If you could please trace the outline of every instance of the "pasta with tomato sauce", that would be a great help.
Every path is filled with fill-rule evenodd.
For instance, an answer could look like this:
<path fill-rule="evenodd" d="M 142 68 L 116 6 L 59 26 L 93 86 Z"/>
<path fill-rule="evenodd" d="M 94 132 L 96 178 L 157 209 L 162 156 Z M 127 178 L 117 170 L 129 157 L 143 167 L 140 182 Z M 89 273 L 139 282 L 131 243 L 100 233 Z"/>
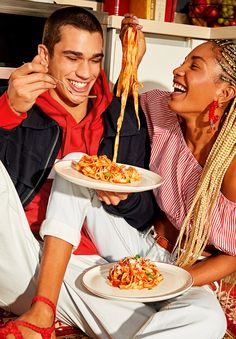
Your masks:
<path fill-rule="evenodd" d="M 90 177 L 97 180 L 108 181 L 106 182 L 113 183 L 126 184 L 140 181 L 141 179 L 140 175 L 136 169 L 132 166 L 120 165 L 112 161 L 105 155 L 98 156 L 96 155 L 91 156 L 85 155 L 78 161 L 72 161 L 72 167 L 86 176 Z"/>
<path fill-rule="evenodd" d="M 114 287 L 117 287 L 121 289 L 143 289 L 147 288 L 150 289 L 156 286 L 163 280 L 163 276 L 160 272 L 156 264 L 152 262 L 148 259 L 142 257 L 136 256 L 134 257 L 126 257 L 122 259 L 111 268 L 108 275 L 107 279 L 109 284 Z"/>

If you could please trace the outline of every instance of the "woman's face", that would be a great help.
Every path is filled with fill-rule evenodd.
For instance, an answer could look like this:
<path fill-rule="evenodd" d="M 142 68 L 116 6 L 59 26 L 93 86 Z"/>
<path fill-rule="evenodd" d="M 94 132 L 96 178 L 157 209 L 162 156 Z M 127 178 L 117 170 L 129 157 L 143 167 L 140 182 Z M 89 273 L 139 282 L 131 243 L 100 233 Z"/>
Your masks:
<path fill-rule="evenodd" d="M 209 106 L 219 93 L 223 82 L 222 81 L 218 81 L 221 68 L 216 59 L 213 49 L 213 45 L 210 41 L 197 47 L 187 56 L 182 65 L 173 71 L 174 77 L 173 83 L 174 91 L 171 95 L 169 106 L 172 110 L 181 115 L 185 115 L 187 113 L 201 113 L 207 110 Z"/>

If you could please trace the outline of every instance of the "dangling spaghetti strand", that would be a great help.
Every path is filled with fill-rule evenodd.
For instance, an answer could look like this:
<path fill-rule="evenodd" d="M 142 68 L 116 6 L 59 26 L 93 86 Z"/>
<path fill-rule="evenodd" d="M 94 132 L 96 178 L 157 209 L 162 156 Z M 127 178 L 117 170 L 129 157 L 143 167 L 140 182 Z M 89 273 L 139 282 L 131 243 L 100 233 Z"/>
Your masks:
<path fill-rule="evenodd" d="M 113 161 L 116 162 L 117 160 L 119 144 L 120 132 L 122 125 L 124 117 L 125 109 L 128 96 L 132 91 L 134 102 L 135 112 L 137 119 L 139 129 L 140 127 L 140 122 L 138 110 L 138 90 L 139 84 L 137 79 L 138 59 L 138 30 L 134 27 L 129 27 L 124 34 L 123 41 L 123 48 L 122 67 L 119 78 L 118 82 L 117 91 L 117 96 L 121 98 L 121 109 L 119 117 L 117 121 L 117 129 L 115 141 L 114 150 Z"/>

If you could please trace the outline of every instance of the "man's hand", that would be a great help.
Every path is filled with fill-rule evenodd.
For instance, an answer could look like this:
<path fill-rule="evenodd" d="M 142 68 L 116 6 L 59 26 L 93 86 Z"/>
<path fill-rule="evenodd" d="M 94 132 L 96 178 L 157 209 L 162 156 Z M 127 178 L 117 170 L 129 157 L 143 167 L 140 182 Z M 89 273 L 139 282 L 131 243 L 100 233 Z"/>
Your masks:
<path fill-rule="evenodd" d="M 144 27 L 143 26 L 139 24 L 139 21 L 137 17 L 133 15 L 128 13 L 129 14 L 125 14 L 124 18 L 122 21 L 121 25 L 120 36 L 121 42 L 123 42 L 123 37 L 125 32 L 129 26 L 133 26 L 137 28 L 138 30 L 138 36 L 139 40 L 138 45 L 138 65 L 139 65 L 146 51 L 146 43 L 144 33 L 140 30 Z"/>
<path fill-rule="evenodd" d="M 111 204 L 116 206 L 117 205 L 121 202 L 119 201 L 125 200 L 127 199 L 130 193 L 122 193 L 110 192 L 106 191 L 96 190 L 97 195 L 99 200 L 104 202 L 108 205 L 112 205 Z"/>
<path fill-rule="evenodd" d="M 11 108 L 15 113 L 20 114 L 28 111 L 32 107 L 36 100 L 38 96 L 47 90 L 51 89 L 56 87 L 56 81 L 54 80 L 47 74 L 48 70 L 47 65 L 43 64 L 40 56 L 38 54 L 32 61 L 23 65 L 15 70 L 11 75 L 9 81 L 8 91 L 7 91 L 9 103 Z"/>

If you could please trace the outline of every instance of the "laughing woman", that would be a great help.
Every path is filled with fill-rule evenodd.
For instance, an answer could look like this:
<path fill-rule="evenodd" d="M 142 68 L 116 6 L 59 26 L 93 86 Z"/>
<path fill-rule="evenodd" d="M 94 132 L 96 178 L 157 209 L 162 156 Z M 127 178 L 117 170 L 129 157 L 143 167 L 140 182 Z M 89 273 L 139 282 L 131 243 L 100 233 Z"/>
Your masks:
<path fill-rule="evenodd" d="M 157 221 L 155 227 L 158 234 L 167 238 L 170 243 L 175 245 L 177 256 L 177 264 L 189 270 L 193 276 L 195 285 L 201 285 L 215 281 L 234 273 L 236 269 L 236 179 L 235 173 L 236 167 L 236 110 L 235 106 L 236 86 L 236 42 L 228 40 L 214 41 L 204 43 L 197 47 L 187 56 L 182 65 L 174 70 L 174 92 L 170 93 L 154 90 L 141 96 L 141 105 L 146 113 L 152 146 L 150 168 L 165 178 L 164 183 L 155 193 L 157 202 L 164 213 L 163 220 Z M 198 261 L 203 255 L 206 260 Z"/>

